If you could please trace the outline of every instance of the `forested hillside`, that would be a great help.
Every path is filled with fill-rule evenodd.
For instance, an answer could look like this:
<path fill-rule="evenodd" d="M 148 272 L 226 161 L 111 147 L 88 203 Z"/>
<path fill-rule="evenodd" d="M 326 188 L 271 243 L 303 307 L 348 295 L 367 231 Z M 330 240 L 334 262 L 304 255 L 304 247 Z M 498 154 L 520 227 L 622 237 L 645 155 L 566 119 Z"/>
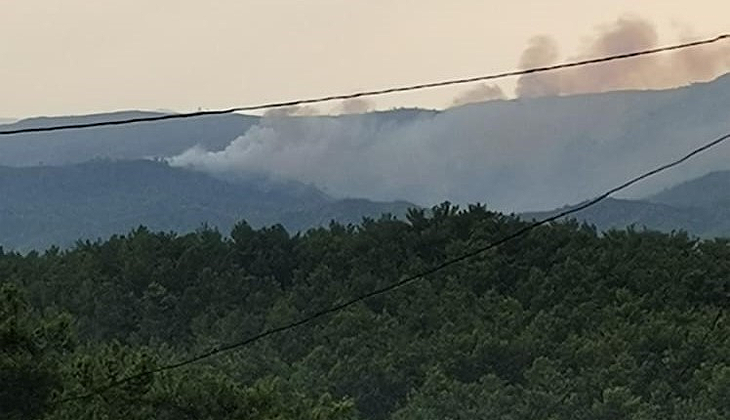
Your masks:
<path fill-rule="evenodd" d="M 730 171 L 716 171 L 682 183 L 642 199 L 609 199 L 570 217 L 595 225 L 600 230 L 633 226 L 637 228 L 647 228 L 667 232 L 682 230 L 694 235 L 707 238 L 719 236 L 730 237 Z M 526 220 L 541 219 L 572 207 L 568 206 L 553 211 L 528 213 L 522 215 Z"/>
<path fill-rule="evenodd" d="M 280 223 L 293 232 L 327 224 L 332 219 L 345 223 L 358 222 L 362 217 L 390 213 L 403 216 L 410 204 L 405 202 L 380 202 L 352 199 L 334 199 L 314 187 L 293 181 L 278 182 L 258 177 L 241 178 L 234 181 L 222 180 L 200 172 L 171 167 L 164 162 L 147 160 L 118 161 L 98 160 L 75 165 L 16 168 L 0 167 L 0 246 L 25 251 L 56 245 L 65 248 L 75 241 L 105 237 L 143 225 L 155 230 L 189 232 L 205 224 L 228 232 L 238 220 L 245 219 L 254 227 Z"/>
<path fill-rule="evenodd" d="M 730 415 L 730 328 L 724 312 L 730 289 L 729 240 L 698 241 L 685 235 L 628 230 L 598 234 L 594 229 L 573 223 L 546 226 L 504 246 L 405 287 L 232 352 L 153 376 L 149 375 L 84 399 L 59 402 L 94 390 L 124 376 L 165 365 L 300 319 L 321 309 L 385 285 L 515 231 L 524 223 L 477 206 L 462 211 L 445 204 L 430 211 L 412 210 L 404 222 L 388 217 L 347 226 L 335 224 L 292 236 L 279 226 L 255 230 L 241 221 L 229 235 L 206 229 L 187 234 L 157 233 L 141 228 L 103 242 L 77 244 L 72 250 L 28 254 L 0 253 L 0 335 L 4 356 L 0 361 L 0 382 L 15 386 L 0 388 L 0 410 L 7 419 L 376 419 L 727 419 Z"/>

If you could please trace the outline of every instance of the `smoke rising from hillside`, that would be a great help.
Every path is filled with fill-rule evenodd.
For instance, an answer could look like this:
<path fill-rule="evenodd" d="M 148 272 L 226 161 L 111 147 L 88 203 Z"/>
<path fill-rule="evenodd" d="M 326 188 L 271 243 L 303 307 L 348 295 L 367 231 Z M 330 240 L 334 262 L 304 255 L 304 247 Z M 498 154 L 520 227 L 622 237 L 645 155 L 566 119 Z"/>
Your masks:
<path fill-rule="evenodd" d="M 276 108 L 270 109 L 265 112 L 263 116 L 267 118 L 279 118 L 299 116 L 314 116 L 320 114 L 319 110 L 315 107 L 310 105 L 305 105 L 301 106 L 292 106 Z"/>
<path fill-rule="evenodd" d="M 692 82 L 708 81 L 730 71 L 730 41 L 666 53 L 546 73 L 522 76 L 517 82 L 516 96 L 528 97 L 590 93 L 630 89 L 662 89 L 686 85 Z M 586 43 L 579 54 L 568 59 L 579 60 L 659 47 L 659 37 L 653 24 L 638 17 L 626 16 L 620 18 L 611 25 L 600 27 L 595 37 Z M 546 35 L 532 38 L 528 47 L 523 53 L 519 65 L 523 68 L 556 64 L 559 60 L 557 43 Z M 696 38 L 686 32 L 682 37 L 684 42 Z"/>
<path fill-rule="evenodd" d="M 292 106 L 276 108 L 267 110 L 263 115 L 266 118 L 304 117 L 328 115 L 330 113 L 324 111 L 313 105 L 301 105 L 299 106 Z M 331 113 L 336 115 L 353 114 L 362 114 L 367 112 L 374 108 L 374 103 L 370 100 L 366 98 L 353 98 L 355 99 L 342 100 L 332 109 Z"/>
<path fill-rule="evenodd" d="M 332 117 L 264 119 L 220 152 L 192 149 L 170 159 L 172 165 L 189 167 L 222 176 L 261 175 L 283 180 L 296 180 L 316 185 L 337 197 L 361 197 L 382 200 L 403 199 L 428 206 L 446 200 L 459 203 L 483 201 L 493 208 L 509 211 L 544 209 L 579 201 L 661 162 L 676 158 L 690 148 L 728 131 L 726 109 L 730 106 L 730 80 L 729 76 L 712 84 L 670 92 L 648 92 L 603 96 L 579 96 L 533 100 L 494 101 L 435 113 L 401 111 Z M 648 194 L 678 181 L 701 175 L 712 169 L 726 169 L 730 150 L 719 149 L 682 169 L 642 184 L 637 191 Z"/>
<path fill-rule="evenodd" d="M 461 203 L 483 202 L 492 208 L 505 211 L 546 209 L 583 200 L 652 166 L 677 157 L 686 150 L 727 131 L 727 110 L 730 106 L 730 75 L 713 84 L 669 92 L 624 93 L 620 95 L 563 97 L 534 100 L 495 101 L 433 113 L 400 112 L 361 114 L 372 107 L 365 101 L 351 101 L 338 105 L 342 117 L 266 118 L 221 151 L 189 150 L 168 160 L 174 165 L 190 167 L 222 176 L 253 174 L 312 183 L 339 197 L 352 196 L 383 200 L 403 199 L 427 206 L 446 200 Z M 523 77 L 518 80 L 516 92 L 521 97 L 554 96 L 628 89 L 659 89 L 712 79 L 728 70 L 730 63 L 730 42 L 676 52 Z M 621 53 L 658 46 L 656 28 L 640 18 L 624 17 L 600 29 L 597 36 L 587 41 L 578 59 Z M 730 152 L 717 152 L 676 171 L 648 181 L 632 191 L 645 194 L 714 169 L 726 169 Z M 561 58 L 555 41 L 546 36 L 532 38 L 519 63 L 523 68 L 554 64 Z M 505 98 L 499 87 L 484 84 L 468 89 L 453 100 L 455 105 Z"/>
<path fill-rule="evenodd" d="M 452 106 L 459 106 L 467 104 L 489 101 L 490 100 L 506 99 L 506 96 L 502 90 L 498 85 L 480 84 L 470 89 L 465 91 L 456 97 L 452 102 Z"/>
<path fill-rule="evenodd" d="M 362 114 L 367 112 L 374 108 L 374 104 L 371 100 L 364 98 L 354 98 L 352 99 L 344 100 L 338 105 L 336 114 Z"/>

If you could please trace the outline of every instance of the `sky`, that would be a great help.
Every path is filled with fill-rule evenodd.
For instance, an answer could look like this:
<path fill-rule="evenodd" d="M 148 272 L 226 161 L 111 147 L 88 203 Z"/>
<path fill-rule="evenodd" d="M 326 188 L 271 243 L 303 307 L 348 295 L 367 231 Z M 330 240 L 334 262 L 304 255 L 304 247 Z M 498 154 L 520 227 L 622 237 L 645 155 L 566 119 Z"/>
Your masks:
<path fill-rule="evenodd" d="M 552 36 L 566 59 L 581 49 L 601 27 L 624 15 L 638 16 L 654 24 L 662 45 L 683 39 L 708 37 L 729 31 L 730 2 L 726 0 L 606 0 L 596 1 L 574 0 L 447 1 L 437 0 L 208 0 L 104 0 L 10 0 L 0 3 L 0 118 L 78 114 L 134 109 L 186 111 L 244 105 L 484 74 L 516 68 L 529 41 L 540 34 Z M 379 98 L 372 106 L 382 109 L 404 106 L 442 108 L 451 105 L 467 86 Z M 509 97 L 515 89 L 515 80 L 504 80 L 500 87 Z M 335 104 L 320 112 L 337 112 Z"/>

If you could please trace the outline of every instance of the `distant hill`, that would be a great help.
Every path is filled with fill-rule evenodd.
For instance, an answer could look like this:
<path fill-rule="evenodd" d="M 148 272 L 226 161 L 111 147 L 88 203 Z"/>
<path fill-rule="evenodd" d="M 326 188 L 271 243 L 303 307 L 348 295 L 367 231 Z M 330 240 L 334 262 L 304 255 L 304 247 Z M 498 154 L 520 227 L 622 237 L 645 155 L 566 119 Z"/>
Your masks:
<path fill-rule="evenodd" d="M 621 183 L 626 177 L 683 155 L 688 150 L 730 131 L 730 74 L 712 81 L 674 89 L 651 91 L 624 91 L 557 97 L 523 98 L 471 104 L 438 112 L 392 111 L 354 116 L 283 118 L 259 124 L 260 129 L 250 130 L 222 153 L 188 153 L 181 162 L 210 172 L 246 170 L 252 166 L 265 173 L 283 174 L 312 183 L 336 195 L 352 195 L 374 199 L 403 199 L 429 206 L 447 199 L 455 203 L 486 202 L 494 210 L 517 212 L 535 209 L 544 210 L 586 199 L 603 186 Z M 677 169 L 647 180 L 631 189 L 635 194 L 646 195 L 713 170 L 730 169 L 730 148 L 719 148 Z"/>
<path fill-rule="evenodd" d="M 264 118 L 240 115 L 215 116 L 94 129 L 0 137 L 0 166 L 66 165 L 96 158 L 127 159 L 186 156 L 180 163 L 215 174 L 227 172 L 257 172 L 313 184 L 333 195 L 364 197 L 376 200 L 404 200 L 428 206 L 447 200 L 456 203 L 484 202 L 494 209 L 507 212 L 521 212 L 534 209 L 544 210 L 583 200 L 603 185 L 619 184 L 628 175 L 680 156 L 689 149 L 730 131 L 730 73 L 711 82 L 658 91 L 624 91 L 557 97 L 523 98 L 470 104 L 441 111 L 401 109 L 356 115 Z M 646 195 L 713 170 L 730 169 L 730 148 L 719 148 L 676 170 L 645 181 L 631 191 Z M 134 112 L 18 121 L 11 126 L 19 127 L 159 114 Z"/>
<path fill-rule="evenodd" d="M 78 237 L 106 236 L 142 223 L 158 229 L 190 230 L 205 220 L 225 230 L 237 219 L 245 218 L 258 225 L 281 222 L 293 231 L 327 222 L 331 218 L 356 222 L 362 214 L 375 215 L 389 209 L 402 210 L 406 205 L 352 200 L 334 200 L 325 194 L 385 201 L 402 200 L 428 206 L 447 200 L 455 203 L 484 202 L 493 210 L 521 213 L 533 209 L 544 210 L 585 199 L 602 186 L 618 184 L 631 175 L 671 159 L 730 130 L 727 111 L 730 107 L 730 74 L 713 81 L 664 91 L 628 91 L 561 97 L 526 98 L 472 104 L 441 111 L 405 109 L 332 117 L 289 117 L 265 118 L 235 114 L 91 129 L 0 137 L 0 173 L 0 244 L 25 247 L 67 243 Z M 720 148 L 677 169 L 641 183 L 633 192 L 647 197 L 641 200 L 610 200 L 579 215 L 602 229 L 632 225 L 662 230 L 683 229 L 700 236 L 730 235 L 730 199 L 724 192 L 730 184 L 724 172 L 696 178 L 710 170 L 730 168 L 730 148 Z M 3 127 L 17 128 L 160 115 L 153 112 L 134 111 L 84 116 L 26 119 Z M 158 163 L 82 163 L 95 159 L 132 160 L 178 157 L 187 150 L 194 159 L 175 162 L 182 168 L 171 168 Z M 246 175 L 240 183 L 214 178 L 222 174 L 232 178 L 241 174 L 260 173 L 258 180 Z M 268 178 L 292 178 L 291 184 L 269 185 Z M 654 196 L 647 195 L 675 183 L 679 185 Z M 98 184 L 84 184 L 84 178 L 94 179 Z M 696 177 L 695 183 L 678 184 Z"/>
<path fill-rule="evenodd" d="M 344 223 L 359 222 L 365 216 L 376 217 L 383 213 L 402 215 L 411 204 L 404 202 L 376 202 L 365 200 L 335 200 L 313 187 L 294 182 L 276 183 L 259 179 L 242 179 L 235 182 L 221 180 L 199 172 L 171 167 L 160 161 L 116 161 L 100 160 L 81 164 L 53 167 L 0 168 L 0 244 L 6 248 L 26 250 L 54 245 L 66 246 L 78 239 L 94 239 L 126 231 L 142 224 L 154 230 L 191 231 L 205 223 L 220 228 L 225 234 L 238 221 L 246 219 L 253 227 L 281 223 L 292 232 L 329 223 L 333 219 Z"/>
<path fill-rule="evenodd" d="M 33 133 L 0 138 L 0 165 L 17 166 L 61 165 L 103 158 L 118 159 L 136 159 L 152 157 L 164 157 L 180 153 L 194 146 L 200 146 L 207 150 L 221 150 L 237 137 L 244 133 L 253 125 L 259 121 L 259 117 L 233 114 L 135 124 L 44 133 Z M 31 118 L 4 125 L 3 129 L 13 129 L 125 119 L 149 116 L 164 115 L 160 113 L 131 111 L 83 116 Z"/>
<path fill-rule="evenodd" d="M 664 190 L 659 193 L 640 200 L 608 199 L 592 207 L 571 216 L 571 218 L 593 224 L 601 230 L 631 226 L 668 232 L 681 230 L 702 237 L 730 236 L 730 171 L 717 171 Z M 572 207 L 568 206 L 553 211 L 524 213 L 523 219 L 541 219 Z"/>
<path fill-rule="evenodd" d="M 640 200 L 615 199 L 611 198 L 567 218 L 586 222 L 595 226 L 601 231 L 612 229 L 621 229 L 631 226 L 667 232 L 680 230 L 684 230 L 698 235 L 704 233 L 710 223 L 711 214 L 703 209 L 689 208 L 680 208 L 667 205 Z M 549 211 L 539 212 L 528 212 L 521 215 L 524 220 L 541 219 L 578 206 L 572 205 Z"/>
<path fill-rule="evenodd" d="M 0 166 L 18 167 L 74 164 L 96 159 L 129 160 L 174 156 L 196 146 L 208 151 L 220 151 L 261 121 L 261 117 L 251 115 L 229 114 L 170 120 L 138 123 L 125 125 L 51 132 L 31 133 L 0 138 Z M 159 112 L 124 111 L 120 112 L 75 116 L 49 117 L 37 117 L 20 120 L 0 120 L 4 130 L 121 120 L 165 115 Z M 434 115 L 436 111 L 406 108 L 368 113 L 363 117 L 381 124 L 402 124 L 409 120 Z M 359 118 L 359 115 L 344 115 L 336 117 L 312 117 L 317 118 L 334 118 L 346 121 Z M 287 118 L 306 119 L 305 117 L 283 117 Z"/>
<path fill-rule="evenodd" d="M 711 209 L 730 208 L 730 171 L 714 171 L 704 176 L 684 182 L 660 192 L 647 198 L 650 201 L 680 207 L 697 207 L 707 209 Z"/>

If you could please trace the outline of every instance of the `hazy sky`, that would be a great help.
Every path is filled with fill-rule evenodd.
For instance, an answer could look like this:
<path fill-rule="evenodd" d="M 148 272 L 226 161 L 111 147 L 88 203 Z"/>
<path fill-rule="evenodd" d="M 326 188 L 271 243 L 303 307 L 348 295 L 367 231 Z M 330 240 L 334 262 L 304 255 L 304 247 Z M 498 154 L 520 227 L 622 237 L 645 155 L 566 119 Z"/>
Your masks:
<path fill-rule="evenodd" d="M 655 23 L 662 43 L 673 43 L 683 36 L 705 37 L 729 31 L 730 2 L 726 0 L 599 0 L 512 0 L 508 1 L 442 0 L 260 0 L 123 0 L 6 0 L 0 3 L 0 117 L 71 114 L 128 109 L 164 109 L 186 110 L 248 104 L 481 74 L 514 68 L 530 38 L 541 33 L 555 36 L 565 57 L 575 53 L 598 28 L 629 12 Z M 378 107 L 411 106 L 446 107 L 460 89 L 442 89 L 424 93 L 394 96 L 378 100 Z M 503 87 L 510 94 L 514 80 L 504 82 Z"/>

